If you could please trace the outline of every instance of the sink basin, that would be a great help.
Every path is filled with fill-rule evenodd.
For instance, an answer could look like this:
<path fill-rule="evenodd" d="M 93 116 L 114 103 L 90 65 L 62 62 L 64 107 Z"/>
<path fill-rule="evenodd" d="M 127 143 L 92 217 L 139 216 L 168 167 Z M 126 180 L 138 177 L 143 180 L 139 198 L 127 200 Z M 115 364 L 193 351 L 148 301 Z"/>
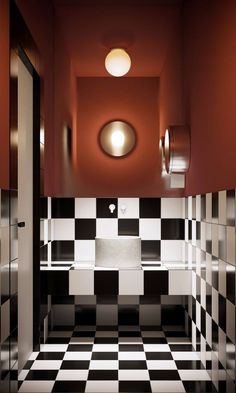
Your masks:
<path fill-rule="evenodd" d="M 96 257 L 95 262 L 95 266 L 111 268 L 134 269 L 141 268 L 141 238 L 134 236 L 122 236 L 118 237 L 108 237 L 104 238 L 100 237 L 95 238 L 95 253 Z"/>

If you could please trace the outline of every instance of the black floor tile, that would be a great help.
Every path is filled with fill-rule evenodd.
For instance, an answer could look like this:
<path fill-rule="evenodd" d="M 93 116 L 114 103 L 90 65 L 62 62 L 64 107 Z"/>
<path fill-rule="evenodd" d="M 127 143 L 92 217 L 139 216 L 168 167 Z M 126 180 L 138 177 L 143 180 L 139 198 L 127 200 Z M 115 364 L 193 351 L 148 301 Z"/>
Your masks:
<path fill-rule="evenodd" d="M 93 345 L 91 344 L 92 345 L 84 344 L 70 344 L 68 347 L 68 351 L 71 352 L 71 351 L 76 352 L 87 352 L 92 351 L 92 349 Z"/>
<path fill-rule="evenodd" d="M 119 361 L 119 369 L 129 369 L 127 370 L 136 369 L 147 369 L 147 365 L 146 361 L 138 360 L 132 360 L 128 361 Z"/>
<path fill-rule="evenodd" d="M 27 375 L 26 378 L 26 380 L 36 380 L 34 381 L 43 380 L 55 380 L 58 373 L 58 370 L 30 370 Z"/>
<path fill-rule="evenodd" d="M 195 351 L 193 346 L 190 344 L 169 344 L 171 351 L 175 352 L 176 350 L 176 352 L 181 351 L 179 352 L 186 351 Z"/>
<path fill-rule="evenodd" d="M 173 360 L 173 358 L 171 352 L 146 352 L 146 359 L 149 360 Z"/>
<path fill-rule="evenodd" d="M 103 381 L 112 380 L 118 380 L 118 370 L 91 370 L 89 371 L 88 380 L 105 380 Z"/>
<path fill-rule="evenodd" d="M 179 374 L 177 370 L 149 370 L 150 379 L 153 380 L 167 380 L 165 381 L 172 380 L 180 380 L 180 378 Z"/>
<path fill-rule="evenodd" d="M 49 337 L 46 342 L 48 344 L 69 344 L 71 337 Z"/>
<path fill-rule="evenodd" d="M 72 337 L 95 337 L 96 331 L 74 331 L 72 335 Z"/>
<path fill-rule="evenodd" d="M 143 343 L 146 344 L 167 344 L 167 342 L 166 338 L 162 337 L 143 337 Z"/>
<path fill-rule="evenodd" d="M 180 370 L 185 370 L 189 369 L 194 370 L 201 369 L 205 369 L 203 365 L 200 360 L 182 360 L 184 361 L 178 360 L 180 361 L 175 361 L 176 365 L 179 371 Z"/>
<path fill-rule="evenodd" d="M 216 388 L 214 386 L 211 381 L 183 381 L 183 384 L 186 391 L 186 393 L 208 393 L 217 392 Z M 221 393 L 223 393 L 222 391 Z"/>
<path fill-rule="evenodd" d="M 84 393 L 85 391 L 86 381 L 56 381 L 53 388 L 52 392 L 75 393 Z"/>
<path fill-rule="evenodd" d="M 140 352 L 144 350 L 143 345 L 139 344 L 119 344 L 119 351 L 122 352 L 131 352 L 136 351 Z"/>
<path fill-rule="evenodd" d="M 133 393 L 141 393 L 152 392 L 150 382 L 148 381 L 120 381 L 119 384 L 119 392 L 124 393 L 128 393 L 126 392 Z"/>
<path fill-rule="evenodd" d="M 62 360 L 63 358 L 65 353 L 63 352 L 40 352 L 38 355 L 36 360 Z"/>
<path fill-rule="evenodd" d="M 119 337 L 141 337 L 141 332 L 139 331 L 119 331 Z"/>
<path fill-rule="evenodd" d="M 93 352 L 92 355 L 92 360 L 118 360 L 118 352 Z"/>
<path fill-rule="evenodd" d="M 89 361 L 80 361 L 68 360 L 64 360 L 62 363 L 60 370 L 61 369 L 73 370 L 76 369 L 80 370 L 83 369 L 89 369 Z"/>

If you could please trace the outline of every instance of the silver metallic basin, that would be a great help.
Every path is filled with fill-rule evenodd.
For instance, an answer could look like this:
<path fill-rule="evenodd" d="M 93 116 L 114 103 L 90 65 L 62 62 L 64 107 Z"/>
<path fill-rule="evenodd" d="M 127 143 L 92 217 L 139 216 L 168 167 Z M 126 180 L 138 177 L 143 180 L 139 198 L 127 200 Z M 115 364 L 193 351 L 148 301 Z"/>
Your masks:
<path fill-rule="evenodd" d="M 141 268 L 141 238 L 134 236 L 122 236 L 118 237 L 105 238 L 99 237 L 95 238 L 95 266 L 111 268 L 132 269 L 137 269 Z"/>

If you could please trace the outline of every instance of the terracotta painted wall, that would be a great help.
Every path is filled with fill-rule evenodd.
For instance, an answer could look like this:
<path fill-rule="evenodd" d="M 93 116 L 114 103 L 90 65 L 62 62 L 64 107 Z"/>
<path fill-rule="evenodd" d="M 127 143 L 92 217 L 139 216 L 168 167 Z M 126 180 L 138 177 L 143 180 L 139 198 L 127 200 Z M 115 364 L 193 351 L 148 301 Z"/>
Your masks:
<path fill-rule="evenodd" d="M 0 63 L 0 127 L 0 188 L 7 189 L 9 188 L 9 15 L 8 0 L 0 0 L 0 46 L 1 50 Z"/>
<path fill-rule="evenodd" d="M 78 81 L 78 116 L 77 120 L 78 144 L 78 161 L 76 179 L 76 195 L 83 197 L 94 196 L 160 196 L 165 194 L 165 185 L 160 175 L 159 136 L 159 78 L 144 78 L 140 77 L 128 78 L 92 78 L 80 77 Z M 128 121 L 135 128 L 137 135 L 137 144 L 135 149 L 129 156 L 119 159 L 110 157 L 102 152 L 98 142 L 99 129 L 107 122 L 116 119 L 122 119 Z M 175 190 L 172 194 L 177 194 Z"/>
<path fill-rule="evenodd" d="M 232 188 L 236 188 L 236 22 L 236 0 L 217 1 L 211 0 L 209 1 L 191 1 L 185 3 L 184 25 L 185 95 L 186 118 L 191 126 L 191 165 L 187 180 L 186 194 L 189 195 Z"/>

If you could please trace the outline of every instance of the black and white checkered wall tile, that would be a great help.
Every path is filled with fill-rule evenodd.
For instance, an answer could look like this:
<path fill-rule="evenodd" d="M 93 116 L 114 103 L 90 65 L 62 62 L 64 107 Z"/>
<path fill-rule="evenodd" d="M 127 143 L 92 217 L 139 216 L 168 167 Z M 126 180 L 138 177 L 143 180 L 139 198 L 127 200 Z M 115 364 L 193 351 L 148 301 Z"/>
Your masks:
<path fill-rule="evenodd" d="M 51 260 L 77 260 L 75 261 L 95 260 L 95 237 L 103 236 L 122 236 L 129 235 L 141 237 L 142 253 L 142 260 L 182 260 L 183 254 L 183 243 L 185 236 L 183 202 L 183 198 L 71 198 L 52 198 L 51 203 L 51 216 L 45 217 L 46 207 L 43 207 L 44 217 L 41 224 L 44 241 L 44 245 L 48 244 L 47 237 L 50 233 L 52 242 L 47 251 L 42 250 L 42 257 L 44 261 L 47 253 L 51 255 Z M 113 204 L 115 208 L 112 213 L 109 208 Z"/>
<path fill-rule="evenodd" d="M 192 267 L 192 296 L 189 296 L 186 302 L 186 320 L 191 327 L 192 340 L 195 347 L 200 351 L 202 363 L 207 368 L 218 391 L 227 392 L 235 391 L 235 371 L 236 367 L 235 356 L 235 322 L 236 314 L 235 310 L 236 298 L 235 288 L 236 284 L 235 237 L 235 225 L 236 197 L 235 190 L 225 190 L 223 191 L 185 198 L 185 259 Z"/>

